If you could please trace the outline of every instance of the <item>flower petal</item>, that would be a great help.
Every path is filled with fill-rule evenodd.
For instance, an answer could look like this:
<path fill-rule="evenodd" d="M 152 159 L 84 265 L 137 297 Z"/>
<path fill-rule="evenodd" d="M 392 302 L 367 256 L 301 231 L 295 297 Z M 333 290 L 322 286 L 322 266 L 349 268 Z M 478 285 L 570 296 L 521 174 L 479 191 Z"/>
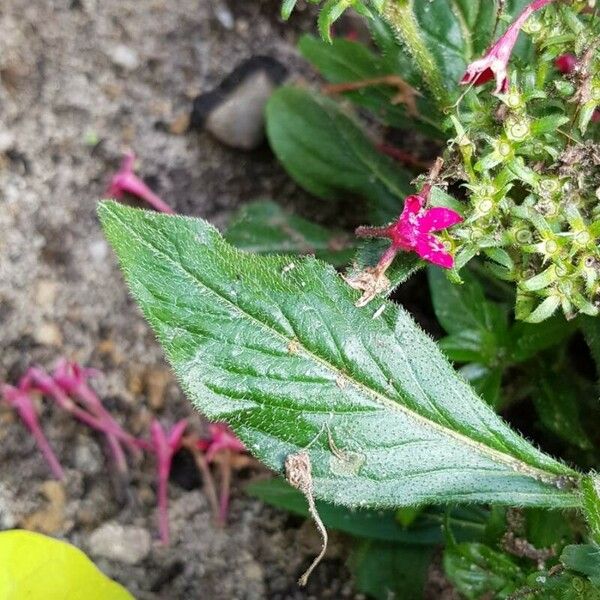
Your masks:
<path fill-rule="evenodd" d="M 443 242 L 432 235 L 420 235 L 417 240 L 415 249 L 418 255 L 425 260 L 443 268 L 449 269 L 454 266 L 454 257 L 445 249 Z"/>
<path fill-rule="evenodd" d="M 445 229 L 463 221 L 463 217 L 455 211 L 444 207 L 434 207 L 427 211 L 420 221 L 419 226 L 419 231 L 423 233 L 428 233 Z"/>

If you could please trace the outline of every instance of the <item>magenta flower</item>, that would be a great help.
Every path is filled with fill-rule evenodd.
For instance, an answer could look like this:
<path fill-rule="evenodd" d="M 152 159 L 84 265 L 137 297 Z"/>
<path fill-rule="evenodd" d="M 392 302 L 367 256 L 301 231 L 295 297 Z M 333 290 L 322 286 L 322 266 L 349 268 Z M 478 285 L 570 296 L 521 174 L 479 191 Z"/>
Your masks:
<path fill-rule="evenodd" d="M 413 251 L 425 260 L 441 267 L 448 269 L 454 267 L 454 258 L 441 241 L 432 233 L 445 229 L 463 221 L 462 216 L 450 209 L 442 207 L 425 208 L 431 188 L 427 184 L 419 195 L 414 195 L 406 198 L 402 213 L 396 222 L 387 227 L 359 227 L 355 233 L 360 237 L 389 237 L 392 241 L 390 248 L 385 252 L 376 269 L 378 274 L 382 274 L 392 262 L 399 251 Z"/>
<path fill-rule="evenodd" d="M 208 462 L 219 462 L 221 473 L 221 488 L 220 492 L 218 521 L 222 524 L 226 524 L 229 509 L 232 463 L 232 456 L 246 452 L 246 447 L 235 435 L 227 425 L 222 423 L 213 423 L 209 425 L 209 438 L 197 441 L 197 446 L 200 450 L 204 451 Z"/>
<path fill-rule="evenodd" d="M 533 13 L 554 1 L 555 0 L 535 0 L 527 6 L 499 39 L 487 52 L 484 57 L 471 63 L 468 67 L 460 83 L 465 84 L 482 85 L 495 78 L 496 82 L 495 94 L 506 93 L 508 89 L 508 64 L 520 32 L 524 24 Z"/>
<path fill-rule="evenodd" d="M 209 426 L 209 438 L 198 441 L 198 448 L 204 451 L 208 461 L 213 462 L 216 455 L 219 451 L 226 450 L 230 450 L 234 453 L 241 453 L 246 452 L 246 448 L 243 443 L 239 440 L 227 425 L 223 423 L 211 423 Z"/>
<path fill-rule="evenodd" d="M 577 57 L 572 54 L 563 54 L 555 59 L 555 66 L 558 71 L 563 74 L 568 74 L 572 72 L 575 68 L 578 62 Z"/>
<path fill-rule="evenodd" d="M 167 433 L 156 418 L 151 425 L 151 429 L 152 449 L 156 456 L 156 460 L 158 480 L 158 488 L 157 493 L 158 499 L 159 529 L 161 540 L 164 545 L 168 545 L 170 540 L 169 522 L 168 515 L 168 486 L 173 456 L 178 451 L 182 444 L 183 435 L 187 426 L 187 420 L 184 419 L 175 424 L 171 430 Z"/>
<path fill-rule="evenodd" d="M 133 170 L 136 156 L 132 153 L 125 154 L 118 172 L 113 176 L 107 189 L 107 194 L 113 198 L 120 199 L 126 194 L 130 194 L 143 200 L 158 211 L 163 213 L 174 214 L 174 210 L 148 187 L 140 178 L 136 176 Z"/>
<path fill-rule="evenodd" d="M 24 424 L 31 433 L 56 479 L 60 480 L 64 479 L 64 472 L 62 467 L 43 432 L 40 426 L 36 410 L 30 396 L 27 381 L 23 378 L 17 387 L 5 384 L 0 387 L 3 396 L 7 403 L 16 410 Z"/>

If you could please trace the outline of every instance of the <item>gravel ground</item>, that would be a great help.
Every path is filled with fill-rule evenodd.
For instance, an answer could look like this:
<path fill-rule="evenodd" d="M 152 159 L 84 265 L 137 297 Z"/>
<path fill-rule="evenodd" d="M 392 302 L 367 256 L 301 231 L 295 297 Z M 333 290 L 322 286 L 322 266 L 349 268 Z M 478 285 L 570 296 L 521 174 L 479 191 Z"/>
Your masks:
<path fill-rule="evenodd" d="M 0 381 L 14 382 L 33 362 L 50 369 L 61 355 L 101 369 L 105 375 L 95 384 L 111 411 L 135 434 L 145 433 L 153 415 L 167 423 L 189 416 L 197 429 L 203 426 L 169 375 L 160 350 L 127 293 L 114 258 L 102 236 L 94 210 L 125 148 L 136 151 L 139 174 L 179 212 L 206 217 L 222 227 L 235 207 L 253 198 L 268 197 L 306 207 L 310 203 L 289 181 L 266 147 L 248 154 L 227 149 L 203 133 L 174 135 L 169 126 L 189 110 L 194 95 L 211 89 L 242 60 L 259 53 L 276 57 L 297 73 L 302 68 L 294 50 L 295 29 L 276 20 L 276 1 L 156 0 L 2 0 L 0 10 Z M 0 528 L 27 527 L 67 539 L 88 551 L 104 571 L 121 582 L 139 599 L 178 598 L 250 599 L 353 598 L 343 555 L 335 543 L 305 592 L 294 583 L 320 545 L 312 527 L 246 497 L 240 477 L 235 480 L 230 525 L 225 529 L 214 526 L 203 491 L 171 485 L 172 546 L 163 549 L 157 542 L 152 460 L 134 465 L 126 495 L 118 499 L 97 437 L 47 404 L 41 405 L 43 427 L 68 473 L 64 486 L 53 481 L 34 444 L 10 411 L 0 408 Z M 114 547 L 120 536 L 131 544 L 120 557 Z M 299 16 L 295 28 L 312 26 L 312 18 Z M 105 558 L 107 542 L 115 557 Z"/>

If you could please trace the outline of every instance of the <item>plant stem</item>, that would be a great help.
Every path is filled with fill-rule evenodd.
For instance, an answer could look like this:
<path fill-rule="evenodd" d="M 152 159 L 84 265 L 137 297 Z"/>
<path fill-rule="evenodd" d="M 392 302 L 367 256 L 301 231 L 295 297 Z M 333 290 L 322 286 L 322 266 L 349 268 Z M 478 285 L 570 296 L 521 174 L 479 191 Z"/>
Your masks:
<path fill-rule="evenodd" d="M 221 469 L 221 488 L 219 506 L 219 522 L 221 525 L 225 525 L 227 521 L 229 506 L 231 482 L 231 455 L 230 450 L 226 449 L 223 451 L 223 459 L 220 465 Z"/>
<path fill-rule="evenodd" d="M 385 21 L 389 24 L 396 35 L 407 48 L 413 57 L 426 84 L 432 93 L 437 105 L 442 111 L 449 106 L 451 102 L 438 65 L 424 42 L 420 31 L 420 27 L 416 20 L 413 9 L 413 0 L 386 0 L 381 13 Z"/>

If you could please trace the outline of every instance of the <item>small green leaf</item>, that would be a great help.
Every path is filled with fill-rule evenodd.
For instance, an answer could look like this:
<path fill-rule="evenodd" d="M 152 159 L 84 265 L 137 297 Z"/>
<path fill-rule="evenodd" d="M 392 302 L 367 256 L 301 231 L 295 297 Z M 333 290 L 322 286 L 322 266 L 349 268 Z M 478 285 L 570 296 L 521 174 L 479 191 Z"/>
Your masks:
<path fill-rule="evenodd" d="M 388 75 L 398 76 L 397 65 L 386 56 L 377 55 L 362 44 L 339 38 L 334 39 L 330 45 L 315 37 L 306 35 L 301 38 L 299 48 L 304 57 L 311 62 L 328 81 L 335 84 L 365 82 Z M 357 90 L 345 92 L 344 95 L 357 104 L 369 110 L 378 119 L 391 126 L 407 129 L 417 128 L 427 135 L 438 138 L 446 137 L 441 133 L 441 118 L 435 115 L 435 109 L 428 100 L 422 97 L 416 99 L 419 111 L 417 118 L 408 114 L 404 104 L 392 102 L 399 91 L 397 87 L 382 83 L 374 85 L 366 85 Z"/>
<path fill-rule="evenodd" d="M 487 515 L 486 511 L 477 507 L 461 507 L 452 509 L 448 518 L 442 509 L 431 507 L 420 509 L 410 507 L 399 510 L 417 512 L 410 524 L 405 526 L 399 523 L 397 515 L 394 511 L 364 509 L 350 509 L 318 500 L 316 504 L 319 514 L 327 528 L 344 532 L 359 538 L 415 545 L 435 545 L 443 542 L 442 525 L 446 519 L 456 539 L 463 541 L 479 540 L 484 533 Z M 299 491 L 293 488 L 282 479 L 277 478 L 249 484 L 246 489 L 248 493 L 273 506 L 309 518 L 306 500 Z"/>
<path fill-rule="evenodd" d="M 427 572 L 434 550 L 430 547 L 418 546 L 414 547 L 382 542 L 364 541 L 354 549 L 350 558 L 350 568 L 354 576 L 354 583 L 357 590 L 377 600 L 406 600 L 422 598 L 426 581 Z"/>
<path fill-rule="evenodd" d="M 468 600 L 478 600 L 486 595 L 495 599 L 506 599 L 524 583 L 525 574 L 514 560 L 505 554 L 494 550 L 481 543 L 464 543 L 449 546 L 444 553 L 444 565 L 445 573 L 460 593 L 464 595 Z"/>
<path fill-rule="evenodd" d="M 267 132 L 273 150 L 288 172 L 297 183 L 311 193 L 323 199 L 344 199 L 348 201 L 354 196 L 367 200 L 370 208 L 371 221 L 375 224 L 386 223 L 399 214 L 404 198 L 412 193 L 411 176 L 389 158 L 376 151 L 372 143 L 354 120 L 342 111 L 338 104 L 328 98 L 304 89 L 284 87 L 274 93 L 267 106 Z"/>
<path fill-rule="evenodd" d="M 225 234 L 225 240 L 242 250 L 258 254 L 312 254 L 336 266 L 342 266 L 349 263 L 355 251 L 349 235 L 339 231 L 332 231 L 287 212 L 274 202 L 268 201 L 256 201 L 243 206 L 234 218 Z"/>
<path fill-rule="evenodd" d="M 572 545 L 565 547 L 560 557 L 561 563 L 567 568 L 578 573 L 586 575 L 594 585 L 600 586 L 600 546 L 593 544 L 585 545 Z"/>
<path fill-rule="evenodd" d="M 53 539 L 34 532 L 18 530 L 0 532 L 0 599 L 5 600 L 50 600 L 54 599 L 85 600 L 133 600 L 132 596 L 123 587 L 107 578 L 79 549 L 65 542 Z"/>
<path fill-rule="evenodd" d="M 568 374 L 558 371 L 553 371 L 551 363 L 540 362 L 534 373 L 534 386 L 533 399 L 536 411 L 544 427 L 563 440 L 584 450 L 591 449 L 592 445 L 582 425 L 580 415 L 580 389 Z"/>
<path fill-rule="evenodd" d="M 281 8 L 281 16 L 283 20 L 288 20 L 295 7 L 297 3 L 297 0 L 283 0 Z"/>
<path fill-rule="evenodd" d="M 466 365 L 460 369 L 460 372 L 471 385 L 478 394 L 491 406 L 497 409 L 501 406 L 501 387 L 503 371 L 501 368 L 492 368 L 476 363 L 472 363 Z"/>
<path fill-rule="evenodd" d="M 565 342 L 566 338 L 573 334 L 575 330 L 575 323 L 566 321 L 565 317 L 561 315 L 546 320 L 538 324 L 525 323 L 521 321 L 515 323 L 510 331 L 510 341 L 508 345 L 510 356 L 510 360 L 517 363 L 525 361 L 535 357 L 541 352 Z"/>
<path fill-rule="evenodd" d="M 253 454 L 279 472 L 287 456 L 308 449 L 316 497 L 343 505 L 393 507 L 426 503 L 489 502 L 551 507 L 578 506 L 579 498 L 567 482 L 579 474 L 536 449 L 508 427 L 454 372 L 433 343 L 401 308 L 387 301 L 375 320 L 372 308 L 356 308 L 357 295 L 331 267 L 313 258 L 300 258 L 290 270 L 288 257 L 246 255 L 227 244 L 215 229 L 199 219 L 168 216 L 106 202 L 99 209 L 105 232 L 118 255 L 133 294 L 156 333 L 186 392 L 210 419 L 228 422 Z M 348 468 L 339 468 L 346 455 Z"/>
<path fill-rule="evenodd" d="M 592 473 L 583 479 L 581 485 L 583 511 L 587 521 L 592 539 L 596 544 L 600 544 L 600 480 L 596 474 Z M 598 561 L 597 565 L 598 569 L 599 581 L 600 583 L 600 555 L 598 555 Z M 597 549 L 600 550 L 600 546 Z"/>

